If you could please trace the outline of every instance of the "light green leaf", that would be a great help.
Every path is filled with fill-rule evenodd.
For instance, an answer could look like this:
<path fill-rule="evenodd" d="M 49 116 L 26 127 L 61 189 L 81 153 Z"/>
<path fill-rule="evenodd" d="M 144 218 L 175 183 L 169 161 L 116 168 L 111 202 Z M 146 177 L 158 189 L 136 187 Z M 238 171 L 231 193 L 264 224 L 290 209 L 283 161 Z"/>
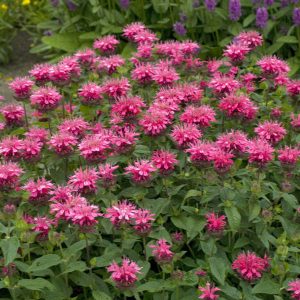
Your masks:
<path fill-rule="evenodd" d="M 223 259 L 218 257 L 212 257 L 208 259 L 210 267 L 211 272 L 212 274 L 217 280 L 221 285 L 223 285 L 225 284 L 226 272 L 226 266 Z"/>
<path fill-rule="evenodd" d="M 46 288 L 50 290 L 54 290 L 55 288 L 53 284 L 46 280 L 42 278 L 37 278 L 33 279 L 23 279 L 18 282 L 18 285 L 25 288 L 29 290 L 41 291 Z"/>
<path fill-rule="evenodd" d="M 48 45 L 58 49 L 63 50 L 67 52 L 71 52 L 76 51 L 79 47 L 80 45 L 78 39 L 78 35 L 77 31 L 72 33 L 67 33 L 55 34 L 51 36 L 45 36 L 42 38 L 42 42 Z"/>
<path fill-rule="evenodd" d="M 227 207 L 225 208 L 225 212 L 227 217 L 230 228 L 234 231 L 236 231 L 239 229 L 241 221 L 241 216 L 237 208 L 233 206 L 231 207 Z"/>
<path fill-rule="evenodd" d="M 277 283 L 272 280 L 268 277 L 263 277 L 255 286 L 252 290 L 252 293 L 257 294 L 264 294 L 275 295 L 280 293 L 280 284 Z"/>
<path fill-rule="evenodd" d="M 279 43 L 293 43 L 297 44 L 298 43 L 298 39 L 294 36 L 282 36 L 278 38 L 276 42 Z"/>
<path fill-rule="evenodd" d="M 97 290 L 94 290 L 92 293 L 94 300 L 112 300 L 112 298 L 108 295 L 107 294 Z"/>
<path fill-rule="evenodd" d="M 18 238 L 15 236 L 10 238 L 1 240 L 0 245 L 5 261 L 5 265 L 7 265 L 13 261 L 17 256 L 17 252 L 20 245 Z"/>
<path fill-rule="evenodd" d="M 32 265 L 28 268 L 28 272 L 35 272 L 45 270 L 62 262 L 59 256 L 55 254 L 47 254 L 49 255 L 45 255 L 35 260 Z"/>

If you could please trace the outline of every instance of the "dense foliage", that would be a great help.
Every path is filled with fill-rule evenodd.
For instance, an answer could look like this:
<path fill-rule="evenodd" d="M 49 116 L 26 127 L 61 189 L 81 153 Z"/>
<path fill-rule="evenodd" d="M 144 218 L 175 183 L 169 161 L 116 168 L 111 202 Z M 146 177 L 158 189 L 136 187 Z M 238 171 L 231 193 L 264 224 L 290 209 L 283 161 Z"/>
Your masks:
<path fill-rule="evenodd" d="M 17 78 L 9 85 L 18 104 L 3 105 L 0 142 L 1 236 L 1 297 L 8 299 L 119 299 L 124 296 L 133 299 L 224 299 L 267 300 L 300 299 L 299 262 L 299 244 L 300 238 L 298 197 L 299 193 L 299 132 L 300 125 L 299 104 L 300 82 L 289 77 L 290 67 L 285 61 L 273 56 L 262 56 L 263 38 L 256 32 L 242 32 L 224 50 L 222 59 L 205 61 L 198 58 L 201 48 L 195 41 L 160 42 L 156 35 L 139 22 L 124 27 L 123 35 L 135 51 L 127 53 L 128 59 L 116 54 L 121 41 L 110 35 L 94 40 L 93 49 L 85 49 L 63 58 L 56 65 L 44 64 L 35 66 L 29 73 L 29 77 Z"/>

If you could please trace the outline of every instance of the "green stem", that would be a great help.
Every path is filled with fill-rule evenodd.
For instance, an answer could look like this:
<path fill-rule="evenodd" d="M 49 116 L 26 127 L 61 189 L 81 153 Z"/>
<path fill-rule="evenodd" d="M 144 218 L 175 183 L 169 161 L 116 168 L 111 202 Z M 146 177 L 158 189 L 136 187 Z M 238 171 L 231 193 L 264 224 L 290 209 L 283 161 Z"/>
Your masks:
<path fill-rule="evenodd" d="M 90 276 L 92 273 L 90 262 L 90 250 L 88 242 L 88 239 L 86 234 L 84 234 L 86 245 L 86 250 L 87 262 L 89 269 Z"/>
<path fill-rule="evenodd" d="M 23 102 L 23 105 L 25 117 L 25 123 L 27 129 L 29 126 L 27 112 L 25 102 Z"/>

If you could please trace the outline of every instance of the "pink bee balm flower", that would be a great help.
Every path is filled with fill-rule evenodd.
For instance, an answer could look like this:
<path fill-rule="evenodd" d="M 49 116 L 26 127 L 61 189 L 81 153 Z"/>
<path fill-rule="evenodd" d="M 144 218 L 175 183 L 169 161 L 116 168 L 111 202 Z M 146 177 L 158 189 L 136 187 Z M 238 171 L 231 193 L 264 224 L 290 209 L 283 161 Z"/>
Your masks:
<path fill-rule="evenodd" d="M 274 56 L 268 56 L 264 57 L 257 62 L 257 64 L 261 69 L 264 74 L 264 75 L 273 77 L 278 75 L 282 73 L 284 74 L 289 72 L 290 70 L 289 66 L 288 65 L 285 61 L 281 60 Z"/>
<path fill-rule="evenodd" d="M 262 167 L 272 160 L 273 158 L 274 149 L 272 147 L 267 141 L 261 139 L 257 139 L 249 142 L 247 151 L 249 154 L 249 162 L 252 163 L 256 164 L 261 167 Z"/>
<path fill-rule="evenodd" d="M 149 210 L 145 209 L 137 209 L 134 214 L 133 223 L 133 227 L 137 234 L 143 236 L 147 235 L 151 230 L 153 221 L 155 220 L 154 217 L 155 215 L 150 212 Z"/>
<path fill-rule="evenodd" d="M 158 40 L 155 33 L 151 32 L 151 31 L 146 29 L 146 30 L 141 31 L 137 33 L 134 37 L 134 42 L 135 42 L 139 45 L 151 45 Z"/>
<path fill-rule="evenodd" d="M 214 156 L 215 148 L 216 148 L 214 144 L 209 142 L 197 141 L 197 142 L 190 145 L 186 152 L 191 154 L 190 158 L 193 163 L 198 166 L 208 166 L 212 160 Z"/>
<path fill-rule="evenodd" d="M 38 232 L 39 234 L 38 238 L 41 239 L 43 239 L 47 237 L 52 225 L 53 225 L 53 221 L 50 219 L 46 217 L 42 217 L 38 216 L 33 219 L 33 225 L 32 229 L 34 232 Z"/>
<path fill-rule="evenodd" d="M 183 233 L 179 231 L 176 231 L 171 234 L 172 242 L 176 244 L 180 244 L 184 241 L 184 237 Z"/>
<path fill-rule="evenodd" d="M 4 163 L 0 164 L 0 190 L 7 190 L 12 189 L 18 186 L 19 182 L 20 176 L 24 173 L 22 169 L 18 164 L 10 162 L 6 163 Z"/>
<path fill-rule="evenodd" d="M 152 110 L 149 112 L 145 113 L 139 122 L 139 125 L 142 127 L 145 134 L 154 136 L 157 135 L 161 134 L 167 127 L 170 123 L 170 121 L 167 115 L 164 111 L 156 110 Z"/>
<path fill-rule="evenodd" d="M 51 65 L 47 64 L 37 64 L 39 65 L 35 65 L 34 68 L 29 71 L 29 73 L 34 79 L 36 83 L 36 85 L 40 86 L 45 84 L 48 81 L 50 81 L 50 71 Z"/>
<path fill-rule="evenodd" d="M 28 99 L 31 93 L 34 82 L 32 81 L 27 77 L 16 77 L 9 85 L 9 87 L 14 94 L 15 99 L 21 101 L 21 100 Z"/>
<path fill-rule="evenodd" d="M 189 84 L 185 84 L 180 87 L 181 91 L 182 91 L 183 101 L 186 102 L 198 103 L 202 99 L 203 93 L 202 89 L 198 86 L 195 84 L 191 83 Z"/>
<path fill-rule="evenodd" d="M 56 89 L 52 87 L 42 87 L 35 91 L 34 91 L 30 97 L 31 105 L 37 109 L 39 110 L 37 111 L 45 112 L 53 110 L 57 107 L 62 98 L 62 96 L 58 93 Z"/>
<path fill-rule="evenodd" d="M 25 133 L 25 135 L 27 138 L 36 140 L 39 143 L 43 144 L 47 141 L 49 132 L 45 129 L 43 128 L 31 127 L 28 132 Z"/>
<path fill-rule="evenodd" d="M 94 51 L 91 49 L 84 49 L 86 50 L 81 50 L 76 52 L 74 56 L 82 66 L 86 67 L 90 67 L 92 64 L 96 55 Z"/>
<path fill-rule="evenodd" d="M 136 143 L 138 134 L 133 130 L 129 128 L 124 127 L 118 128 L 120 129 L 115 130 L 113 135 L 111 138 L 111 142 L 112 146 L 114 149 L 114 153 L 118 154 L 123 153 L 130 152 Z"/>
<path fill-rule="evenodd" d="M 178 162 L 174 153 L 164 150 L 158 150 L 153 153 L 151 160 L 156 168 L 158 169 L 161 174 L 168 174 L 174 170 L 175 168 L 175 166 Z"/>
<path fill-rule="evenodd" d="M 245 45 L 251 49 L 251 50 L 263 44 L 263 39 L 259 32 L 253 31 L 249 31 L 247 32 L 242 32 L 237 36 L 234 38 L 234 42 L 237 43 Z"/>
<path fill-rule="evenodd" d="M 54 151 L 55 151 L 56 154 L 63 156 L 67 156 L 71 154 L 75 149 L 76 144 L 77 146 L 77 139 L 71 134 L 67 132 L 61 132 L 52 136 L 49 142 L 49 148 Z"/>
<path fill-rule="evenodd" d="M 235 63 L 243 61 L 250 50 L 246 45 L 242 44 L 237 44 L 233 43 L 233 44 L 228 45 L 224 51 L 224 56 L 229 58 L 231 62 Z"/>
<path fill-rule="evenodd" d="M 226 225 L 226 218 L 224 215 L 218 216 L 217 214 L 213 213 L 208 213 L 205 215 L 206 221 L 206 226 L 207 230 L 211 233 L 223 233 L 224 229 Z"/>
<path fill-rule="evenodd" d="M 171 133 L 171 137 L 174 141 L 179 147 L 184 148 L 188 146 L 190 144 L 192 144 L 198 141 L 198 140 L 202 135 L 201 131 L 198 129 L 196 125 L 192 124 L 184 124 L 182 125 L 178 125 L 174 126 L 172 131 Z"/>
<path fill-rule="evenodd" d="M 14 136 L 8 136 L 4 138 L 3 138 L 0 143 L 0 155 L 6 160 L 19 160 L 22 156 L 23 144 L 22 140 L 21 140 Z"/>
<path fill-rule="evenodd" d="M 282 112 L 281 108 L 277 107 L 276 107 L 272 109 L 270 115 L 273 119 L 279 119 L 281 117 L 282 113 Z"/>
<path fill-rule="evenodd" d="M 10 104 L 3 107 L 2 107 L 0 111 L 3 116 L 5 120 L 5 123 L 9 126 L 18 126 L 23 125 L 24 121 L 25 112 L 23 107 L 18 105 Z"/>
<path fill-rule="evenodd" d="M 69 218 L 73 224 L 78 225 L 81 227 L 85 227 L 87 229 L 93 226 L 98 223 L 97 217 L 102 216 L 102 215 L 99 211 L 99 207 L 95 205 L 91 205 L 86 203 L 82 203 L 74 206 L 70 212 Z"/>
<path fill-rule="evenodd" d="M 281 164 L 289 166 L 295 166 L 299 158 L 300 154 L 300 150 L 295 148 L 290 148 L 292 147 L 285 146 L 285 148 L 283 149 L 278 150 L 279 156 L 278 154 L 278 158 L 281 163 Z"/>
<path fill-rule="evenodd" d="M 27 161 L 33 161 L 39 159 L 42 147 L 43 146 L 42 143 L 38 143 L 36 140 L 36 139 L 27 138 L 22 141 L 22 158 Z"/>
<path fill-rule="evenodd" d="M 254 281 L 260 278 L 261 278 L 263 272 L 264 272 L 268 269 L 269 265 L 269 258 L 266 256 L 263 258 L 258 257 L 255 253 L 251 252 L 246 252 L 248 253 L 242 253 L 238 255 L 237 259 L 233 262 L 232 267 L 233 270 L 236 270 L 239 275 L 245 280 L 250 281 Z"/>
<path fill-rule="evenodd" d="M 93 48 L 100 51 L 102 53 L 110 53 L 115 51 L 116 47 L 119 43 L 115 36 L 111 35 L 107 35 L 94 41 Z"/>
<path fill-rule="evenodd" d="M 123 96 L 126 96 L 127 92 L 129 91 L 131 87 L 129 81 L 125 78 L 115 79 L 117 78 L 113 78 L 108 80 L 103 84 L 103 87 L 102 87 L 105 94 L 112 98 L 116 99 Z"/>
<path fill-rule="evenodd" d="M 119 227 L 122 225 L 131 223 L 132 219 L 134 219 L 135 215 L 137 209 L 136 206 L 125 200 L 122 201 L 116 204 L 111 207 L 107 208 L 106 213 L 104 216 L 105 218 L 110 219 L 111 222 L 114 226 Z"/>
<path fill-rule="evenodd" d="M 167 87 L 169 88 L 164 87 L 159 90 L 155 97 L 155 101 L 162 103 L 166 103 L 170 105 L 177 104 L 179 104 L 185 100 L 185 95 L 183 90 L 178 88 L 177 86 L 173 87 Z"/>
<path fill-rule="evenodd" d="M 232 93 L 238 89 L 239 87 L 240 89 L 240 83 L 236 80 L 231 77 L 223 75 L 219 75 L 217 76 L 216 76 L 209 82 L 208 87 L 212 89 L 215 94 L 228 94 Z"/>
<path fill-rule="evenodd" d="M 138 83 L 143 84 L 147 84 L 151 82 L 152 81 L 152 77 L 154 74 L 154 67 L 149 63 L 145 63 L 137 66 L 132 70 L 131 75 L 132 79 L 138 81 Z"/>
<path fill-rule="evenodd" d="M 294 130 L 298 131 L 300 128 L 300 114 L 296 115 L 292 113 L 290 117 L 291 117 L 291 121 L 290 123 Z"/>
<path fill-rule="evenodd" d="M 219 299 L 220 296 L 216 294 L 216 293 L 221 290 L 213 285 L 212 285 L 208 282 L 207 282 L 205 287 L 201 287 L 200 285 L 199 289 L 202 293 L 199 297 L 199 299 L 208 300 L 215 300 Z"/>
<path fill-rule="evenodd" d="M 154 68 L 154 72 L 152 76 L 153 81 L 157 83 L 159 85 L 170 85 L 172 84 L 180 78 L 179 75 L 173 67 L 166 65 L 162 65 L 164 66 L 159 65 Z"/>
<path fill-rule="evenodd" d="M 153 249 L 152 252 L 152 254 L 155 258 L 158 263 L 167 263 L 172 261 L 174 254 L 170 249 L 171 247 L 171 245 L 167 243 L 168 242 L 164 239 L 159 239 L 156 243 L 155 245 L 150 245 L 149 247 Z"/>
<path fill-rule="evenodd" d="M 56 202 L 60 202 L 62 203 L 66 201 L 68 199 L 72 197 L 72 194 L 73 190 L 68 186 L 57 186 L 51 193 L 51 197 L 50 201 Z"/>
<path fill-rule="evenodd" d="M 287 84 L 287 92 L 288 92 L 290 96 L 294 97 L 300 94 L 300 80 L 290 80 Z"/>
<path fill-rule="evenodd" d="M 85 84 L 79 89 L 78 94 L 82 103 L 86 105 L 99 105 L 103 97 L 102 92 L 103 94 L 103 89 L 98 85 L 94 83 L 90 82 Z"/>
<path fill-rule="evenodd" d="M 66 64 L 61 62 L 56 65 L 52 66 L 50 69 L 50 79 L 52 83 L 59 86 L 63 86 L 69 84 L 71 79 L 71 68 Z"/>
<path fill-rule="evenodd" d="M 123 258 L 121 267 L 115 262 L 113 262 L 108 268 L 107 266 L 107 271 L 111 273 L 111 279 L 115 282 L 117 287 L 121 289 L 124 289 L 133 287 L 135 283 L 138 279 L 137 274 L 141 273 L 140 271 L 142 268 L 138 266 L 135 262 L 131 261 L 127 258 Z"/>
<path fill-rule="evenodd" d="M 76 79 L 76 78 L 80 77 L 81 73 L 81 68 L 79 62 L 79 60 L 74 56 L 67 56 L 69 57 L 64 57 L 61 61 L 61 63 L 67 65 L 68 69 L 69 67 L 71 77 L 72 79 Z"/>
<path fill-rule="evenodd" d="M 241 131 L 237 130 L 231 130 L 230 132 L 222 134 L 223 135 L 218 136 L 216 143 L 217 146 L 224 151 L 228 152 L 232 152 L 237 155 L 246 152 L 249 141 L 248 140 L 246 134 Z"/>
<path fill-rule="evenodd" d="M 38 179 L 35 183 L 35 181 L 31 179 L 27 183 L 23 188 L 23 190 L 27 191 L 29 193 L 29 197 L 28 201 L 33 204 L 40 204 L 44 203 L 49 200 L 51 191 L 54 189 L 54 184 L 53 186 L 52 182 L 48 181 L 44 178 L 40 178 L 42 179 Z"/>
<path fill-rule="evenodd" d="M 98 170 L 99 174 L 99 179 L 101 180 L 104 187 L 108 187 L 114 185 L 116 181 L 116 176 L 114 173 L 114 171 L 118 169 L 118 166 L 114 166 L 108 163 L 100 165 L 99 166 Z"/>
<path fill-rule="evenodd" d="M 118 68 L 124 65 L 125 64 L 125 60 L 119 55 L 113 55 L 113 56 L 101 58 L 98 58 L 95 63 L 97 71 L 100 73 L 104 71 L 105 72 L 110 75 L 116 72 Z"/>
<path fill-rule="evenodd" d="M 289 282 L 288 285 L 287 291 L 292 292 L 292 298 L 296 300 L 300 300 L 300 279 L 296 279 L 296 280 Z"/>
<path fill-rule="evenodd" d="M 206 105 L 202 105 L 197 107 L 195 106 L 188 106 L 180 117 L 180 121 L 184 123 L 193 124 L 198 125 L 202 127 L 207 127 L 211 126 L 211 123 L 216 121 L 215 116 L 215 112 L 210 106 Z"/>
<path fill-rule="evenodd" d="M 81 194 L 86 194 L 95 193 L 97 190 L 97 181 L 99 178 L 98 172 L 93 168 L 90 168 L 83 170 L 80 168 L 75 171 L 74 175 L 71 176 L 68 182 L 74 190 L 75 191 Z"/>
<path fill-rule="evenodd" d="M 144 183 L 151 180 L 151 178 L 156 169 L 150 161 L 146 160 L 142 160 L 140 161 L 136 161 L 131 165 L 125 168 L 125 174 L 129 174 L 130 175 L 132 180 L 136 183 Z"/>
<path fill-rule="evenodd" d="M 64 122 L 58 126 L 59 131 L 62 132 L 66 132 L 71 134 L 77 137 L 82 137 L 89 128 L 89 124 L 84 119 L 79 117 L 79 118 L 64 120 Z"/>
<path fill-rule="evenodd" d="M 269 121 L 265 121 L 264 123 L 260 123 L 259 126 L 254 129 L 255 133 L 257 133 L 260 138 L 263 139 L 272 144 L 276 144 L 283 139 L 286 134 L 286 130 L 282 127 L 280 123 Z"/>
<path fill-rule="evenodd" d="M 139 22 L 136 22 L 129 24 L 124 27 L 123 30 L 123 36 L 127 38 L 128 40 L 133 41 L 134 41 L 134 37 L 139 33 L 145 30 L 147 30 L 146 29 L 145 25 Z"/>
<path fill-rule="evenodd" d="M 224 150 L 217 148 L 212 153 L 212 159 L 214 166 L 215 171 L 221 174 L 228 172 L 234 162 L 232 159 L 234 156 L 233 154 L 229 152 L 225 152 Z"/>

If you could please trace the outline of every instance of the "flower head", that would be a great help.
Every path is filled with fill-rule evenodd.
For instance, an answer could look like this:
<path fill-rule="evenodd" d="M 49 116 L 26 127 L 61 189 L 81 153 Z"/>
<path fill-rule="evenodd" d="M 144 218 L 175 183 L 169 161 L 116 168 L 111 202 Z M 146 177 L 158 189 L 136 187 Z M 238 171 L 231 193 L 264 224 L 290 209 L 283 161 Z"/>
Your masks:
<path fill-rule="evenodd" d="M 14 96 L 16 99 L 17 100 L 21 100 L 28 99 L 31 93 L 34 82 L 29 79 L 28 77 L 16 77 L 9 85 L 9 87 L 14 94 Z"/>
<path fill-rule="evenodd" d="M 234 42 L 237 43 L 245 45 L 250 49 L 253 49 L 263 44 L 263 39 L 259 32 L 255 31 L 247 31 L 245 32 L 241 32 L 236 38 L 235 36 Z"/>
<path fill-rule="evenodd" d="M 262 29 L 266 27 L 269 16 L 268 11 L 266 7 L 258 7 L 256 11 L 256 26 Z"/>
<path fill-rule="evenodd" d="M 50 71 L 51 65 L 47 64 L 37 64 L 39 65 L 35 65 L 34 68 L 29 71 L 29 74 L 33 77 L 35 81 L 38 86 L 42 85 L 49 81 L 50 81 Z"/>
<path fill-rule="evenodd" d="M 232 93 L 237 90 L 240 86 L 240 83 L 236 80 L 228 76 L 221 75 L 217 75 L 219 76 L 216 76 L 209 82 L 208 87 L 212 89 L 214 93 L 219 94 L 227 94 Z"/>
<path fill-rule="evenodd" d="M 35 91 L 34 91 L 30 97 L 31 105 L 34 107 L 38 109 L 38 111 L 45 112 L 53 110 L 57 107 L 62 97 L 55 88 L 51 87 L 42 87 Z"/>
<path fill-rule="evenodd" d="M 288 285 L 287 291 L 292 292 L 292 298 L 296 300 L 300 300 L 300 279 L 296 279 L 296 280 L 289 282 Z"/>
<path fill-rule="evenodd" d="M 23 188 L 25 191 L 29 192 L 29 199 L 27 200 L 33 204 L 41 204 L 49 200 L 51 191 L 55 188 L 51 181 L 46 180 L 45 178 L 42 178 L 35 181 L 31 179 L 28 182 Z"/>
<path fill-rule="evenodd" d="M 28 138 L 27 138 L 22 141 L 22 157 L 24 160 L 31 161 L 38 159 L 40 156 L 40 154 L 43 144 L 36 141 L 36 139 Z"/>
<path fill-rule="evenodd" d="M 276 76 L 280 74 L 285 74 L 289 72 L 291 70 L 290 69 L 287 63 L 284 61 L 274 56 L 268 56 L 264 57 L 257 62 L 257 64 L 261 69 L 264 74 L 268 76 Z"/>
<path fill-rule="evenodd" d="M 191 143 L 189 147 L 186 151 L 186 152 L 191 154 L 190 155 L 191 161 L 195 164 L 200 166 L 204 166 L 209 165 L 212 160 L 213 160 L 215 149 L 216 148 L 214 144 L 209 142 L 198 141 L 194 143 Z"/>
<path fill-rule="evenodd" d="M 10 160 L 14 161 L 19 160 L 22 156 L 23 144 L 22 140 L 19 139 L 15 136 L 7 136 L 2 139 L 0 143 L 0 155 L 6 160 Z"/>
<path fill-rule="evenodd" d="M 270 144 L 266 141 L 261 139 L 257 139 L 249 142 L 247 149 L 247 151 L 249 154 L 249 162 L 252 163 L 259 165 L 261 167 L 265 165 L 273 159 L 273 156 L 274 150 Z"/>
<path fill-rule="evenodd" d="M 272 144 L 276 144 L 283 139 L 286 133 L 286 130 L 282 127 L 280 123 L 275 122 L 271 121 L 266 121 L 263 123 L 261 123 L 253 130 L 258 134 L 259 138 L 263 139 Z"/>
<path fill-rule="evenodd" d="M 150 212 L 149 210 L 145 209 L 137 209 L 134 214 L 133 221 L 133 227 L 137 234 L 144 236 L 148 234 L 151 230 L 153 221 L 155 220 L 154 217 L 155 215 Z"/>
<path fill-rule="evenodd" d="M 207 282 L 205 287 L 201 287 L 200 285 L 199 289 L 202 293 L 201 294 L 199 297 L 199 299 L 208 300 L 215 300 L 219 299 L 219 295 L 218 295 L 215 293 L 221 290 L 213 285 L 212 285 L 208 282 Z"/>
<path fill-rule="evenodd" d="M 217 214 L 213 213 L 208 213 L 205 215 L 206 221 L 206 227 L 209 232 L 214 233 L 221 233 L 223 232 L 226 225 L 226 218 L 224 215 L 218 216 Z"/>
<path fill-rule="evenodd" d="M 240 0 L 229 0 L 229 18 L 233 21 L 238 21 L 242 14 L 241 9 L 241 5 Z"/>
<path fill-rule="evenodd" d="M 48 132 L 47 130 L 43 128 L 31 127 L 28 132 L 25 133 L 25 136 L 30 139 L 36 140 L 39 143 L 44 144 L 48 138 Z"/>
<path fill-rule="evenodd" d="M 127 25 L 123 28 L 123 36 L 130 40 L 130 41 L 134 41 L 135 36 L 139 33 L 145 31 L 143 30 L 147 30 L 146 29 L 145 25 L 139 22 L 135 22 Z"/>
<path fill-rule="evenodd" d="M 243 61 L 250 50 L 250 48 L 244 44 L 238 44 L 235 43 L 228 45 L 224 51 L 224 56 L 229 58 L 231 62 L 238 62 Z"/>
<path fill-rule="evenodd" d="M 125 169 L 125 174 L 129 174 L 130 175 L 132 180 L 136 183 L 144 183 L 150 181 L 154 172 L 156 171 L 156 169 L 150 161 L 146 160 L 142 160 L 140 161 L 136 161 L 131 165 L 127 166 Z"/>
<path fill-rule="evenodd" d="M 118 169 L 118 166 L 115 166 L 108 163 L 104 163 L 106 164 L 99 165 L 98 171 L 99 175 L 99 179 L 101 180 L 104 187 L 108 187 L 114 185 L 114 184 L 116 181 L 116 176 L 114 173 L 114 171 Z"/>
<path fill-rule="evenodd" d="M 105 36 L 96 40 L 93 45 L 93 48 L 100 51 L 102 53 L 110 53 L 115 51 L 116 47 L 119 43 L 115 36 L 111 35 L 106 35 L 108 36 Z"/>
<path fill-rule="evenodd" d="M 171 246 L 165 239 L 160 239 L 153 245 L 148 246 L 153 249 L 152 252 L 152 254 L 155 258 L 158 263 L 167 263 L 173 260 L 174 253 L 170 250 Z"/>
<path fill-rule="evenodd" d="M 175 167 L 175 166 L 178 162 L 174 153 L 164 150 L 158 150 L 154 152 L 151 159 L 154 165 L 159 171 L 159 172 L 163 174 L 167 174 L 173 171 Z"/>
<path fill-rule="evenodd" d="M 102 89 L 103 87 L 103 92 L 110 97 L 116 99 L 123 96 L 126 96 L 127 92 L 129 91 L 131 86 L 130 85 L 129 81 L 125 78 L 115 79 L 117 78 L 113 78 L 108 80 L 103 84 Z"/>
<path fill-rule="evenodd" d="M 92 82 L 88 82 L 90 83 L 86 83 L 79 89 L 78 94 L 82 103 L 86 105 L 95 105 L 99 104 L 103 97 L 102 92 L 103 94 L 103 89 L 98 85 Z"/>
<path fill-rule="evenodd" d="M 206 105 L 202 105 L 197 107 L 195 106 L 188 106 L 180 117 L 180 121 L 184 123 L 199 125 L 201 127 L 207 127 L 211 126 L 211 123 L 216 121 L 215 116 L 215 112 L 210 106 Z"/>
<path fill-rule="evenodd" d="M 201 131 L 198 129 L 196 125 L 192 124 L 184 124 L 182 125 L 178 125 L 174 126 L 172 132 L 171 131 L 171 136 L 174 141 L 179 147 L 184 148 L 188 146 L 188 145 L 196 142 L 202 135 Z"/>
<path fill-rule="evenodd" d="M 242 132 L 237 130 L 231 130 L 231 131 L 218 136 L 216 143 L 217 146 L 223 150 L 227 152 L 232 152 L 237 155 L 245 152 L 247 148 L 249 142 L 245 133 Z"/>
<path fill-rule="evenodd" d="M 23 124 L 24 120 L 25 112 L 23 107 L 18 105 L 10 104 L 2 107 L 0 111 L 3 116 L 5 120 L 5 123 L 9 126 L 18 126 Z"/>
<path fill-rule="evenodd" d="M 49 142 L 49 148 L 55 151 L 55 153 L 62 156 L 66 156 L 71 154 L 74 150 L 76 145 L 77 145 L 77 141 L 76 137 L 71 134 L 67 132 L 61 132 L 52 136 Z"/>
<path fill-rule="evenodd" d="M 87 131 L 89 128 L 89 124 L 84 119 L 79 117 L 80 118 L 68 119 L 63 121 L 58 127 L 59 131 L 71 134 L 76 137 L 80 137 L 84 136 L 86 130 Z"/>
<path fill-rule="evenodd" d="M 287 146 L 284 147 L 286 148 L 278 150 L 279 155 L 278 156 L 279 161 L 284 165 L 293 166 L 297 163 L 298 160 L 300 155 L 300 150 L 296 148 L 292 148 Z"/>
<path fill-rule="evenodd" d="M 4 163 L 0 164 L 0 190 L 7 190 L 12 189 L 18 186 L 20 177 L 24 172 L 21 167 L 17 164 L 12 162 L 7 162 L 9 163 Z"/>

